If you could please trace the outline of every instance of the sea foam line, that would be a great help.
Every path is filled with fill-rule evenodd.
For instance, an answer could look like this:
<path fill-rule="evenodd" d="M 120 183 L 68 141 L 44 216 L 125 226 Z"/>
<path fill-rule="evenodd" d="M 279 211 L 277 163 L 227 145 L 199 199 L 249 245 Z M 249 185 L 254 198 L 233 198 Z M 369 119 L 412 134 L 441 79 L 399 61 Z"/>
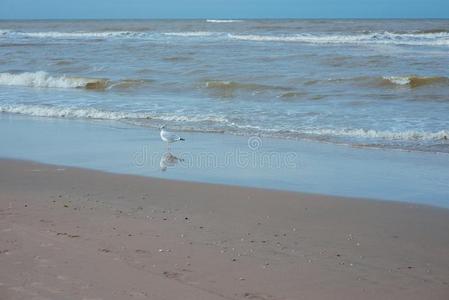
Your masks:
<path fill-rule="evenodd" d="M 310 34 L 308 33 L 288 35 L 268 35 L 246 34 L 237 34 L 229 33 L 228 38 L 236 40 L 262 42 L 298 42 L 314 44 L 383 44 L 406 45 L 417 45 L 440 46 L 449 46 L 449 33 L 410 34 L 401 34 L 386 32 L 381 33 L 357 34 L 350 35 L 336 34 L 332 35 L 326 34 Z"/>
<path fill-rule="evenodd" d="M 341 137 L 370 140 L 401 141 L 422 142 L 429 141 L 447 141 L 449 138 L 449 129 L 440 130 L 432 132 L 415 130 L 395 131 L 367 129 L 338 128 L 334 129 L 330 128 L 305 128 L 292 130 L 286 129 L 266 128 L 248 124 L 239 124 L 229 120 L 227 117 L 219 115 L 183 114 L 169 114 L 145 112 L 124 112 L 103 110 L 95 108 L 86 108 L 46 105 L 9 104 L 5 105 L 0 105 L 0 112 L 42 117 L 70 118 L 77 119 L 131 120 L 137 121 L 140 125 L 155 126 L 155 123 L 148 123 L 148 121 L 162 122 L 175 122 L 182 131 L 183 125 L 194 123 L 206 123 L 211 130 L 237 129 L 241 130 L 240 134 L 250 134 L 259 133 L 263 135 L 282 138 L 312 138 L 316 137 L 329 139 L 330 138 L 341 138 Z M 231 133 L 236 131 L 230 130 Z"/>
<path fill-rule="evenodd" d="M 445 141 L 449 139 L 449 129 L 446 129 L 433 132 L 416 130 L 394 131 L 369 129 L 353 128 L 312 128 L 290 129 L 268 128 L 252 125 L 240 125 L 235 123 L 231 123 L 235 128 L 246 129 L 252 132 L 257 131 L 268 136 L 296 138 L 313 137 L 327 138 L 340 138 L 344 137 L 357 139 L 358 138 L 364 139 L 392 141 Z"/>
<path fill-rule="evenodd" d="M 3 35 L 9 35 L 21 37 L 44 38 L 72 38 L 76 39 L 85 38 L 119 38 L 140 37 L 145 37 L 144 33 L 140 32 L 125 31 L 103 32 L 57 32 L 53 31 L 45 32 L 16 32 L 10 31 Z"/>
<path fill-rule="evenodd" d="M 426 141 L 447 140 L 449 137 L 449 130 L 442 130 L 434 132 L 419 131 L 409 130 L 397 132 L 393 131 L 381 131 L 370 129 L 316 129 L 312 130 L 302 130 L 301 132 L 305 134 L 312 135 L 316 135 L 323 136 L 321 135 L 341 137 L 362 138 L 378 139 L 389 140 L 416 141 Z"/>
<path fill-rule="evenodd" d="M 449 46 L 449 32 L 430 32 L 426 33 L 420 32 L 399 33 L 395 32 L 375 32 L 346 34 L 340 33 L 333 34 L 315 33 L 284 34 L 276 35 L 250 34 L 201 31 L 159 32 L 123 31 L 87 32 L 58 32 L 54 31 L 40 32 L 25 32 L 0 29 L 0 37 L 50 38 L 59 39 L 79 39 L 102 38 L 115 38 L 158 39 L 169 36 L 188 37 L 207 37 L 214 36 L 234 40 L 266 42 L 298 42 L 314 44 L 382 44 L 405 45 L 447 46 Z M 242 20 L 205 20 L 214 23 L 220 23 L 239 22 Z"/>
<path fill-rule="evenodd" d="M 84 108 L 82 109 L 78 108 L 64 107 L 40 105 L 28 105 L 18 104 L 16 105 L 6 105 L 0 106 L 0 112 L 5 113 L 9 113 L 18 114 L 41 117 L 73 118 L 76 119 L 80 118 L 83 119 L 94 119 L 117 120 L 125 119 L 133 117 L 143 117 L 143 115 L 120 112 L 104 111 L 93 108 Z"/>
<path fill-rule="evenodd" d="M 206 31 L 190 31 L 188 32 L 169 32 L 163 33 L 163 35 L 168 36 L 191 37 L 204 37 L 211 36 L 218 33 Z"/>
<path fill-rule="evenodd" d="M 11 104 L 0 105 L 0 112 L 33 116 L 40 117 L 70 118 L 75 119 L 126 120 L 126 119 L 148 121 L 148 120 L 170 122 L 202 122 L 225 123 L 230 123 L 227 119 L 218 115 L 187 115 L 167 114 L 144 112 L 122 112 L 98 109 L 96 108 L 85 108 L 61 106 L 45 105 L 12 104 Z"/>

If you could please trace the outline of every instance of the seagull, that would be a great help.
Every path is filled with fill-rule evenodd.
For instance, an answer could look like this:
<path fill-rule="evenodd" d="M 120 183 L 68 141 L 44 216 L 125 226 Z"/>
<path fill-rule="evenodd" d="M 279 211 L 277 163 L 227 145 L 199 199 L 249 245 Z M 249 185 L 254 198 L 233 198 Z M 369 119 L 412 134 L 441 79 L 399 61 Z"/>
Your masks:
<path fill-rule="evenodd" d="M 172 143 L 179 141 L 185 141 L 185 139 L 180 137 L 177 135 L 171 132 L 166 131 L 165 129 L 165 125 L 161 125 L 163 126 L 160 126 L 160 136 L 162 140 L 163 141 L 167 143 L 167 148 L 169 144 Z"/>

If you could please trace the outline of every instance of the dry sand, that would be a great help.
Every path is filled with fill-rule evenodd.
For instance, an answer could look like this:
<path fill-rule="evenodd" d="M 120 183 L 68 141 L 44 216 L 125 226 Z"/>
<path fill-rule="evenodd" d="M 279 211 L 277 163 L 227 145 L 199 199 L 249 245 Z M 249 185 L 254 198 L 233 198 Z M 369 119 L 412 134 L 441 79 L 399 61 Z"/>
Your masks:
<path fill-rule="evenodd" d="M 197 299 L 449 299 L 449 210 L 412 204 L 342 198 L 227 186 L 170 181 L 8 160 L 0 160 L 0 299 L 105 299 Z"/>

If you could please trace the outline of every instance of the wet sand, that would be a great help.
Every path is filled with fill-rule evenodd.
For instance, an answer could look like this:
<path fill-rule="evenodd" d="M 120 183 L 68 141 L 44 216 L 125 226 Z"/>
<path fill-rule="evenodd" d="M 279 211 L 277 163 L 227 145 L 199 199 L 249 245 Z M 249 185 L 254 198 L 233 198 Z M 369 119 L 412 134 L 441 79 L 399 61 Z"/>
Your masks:
<path fill-rule="evenodd" d="M 210 299 L 449 299 L 449 210 L 422 205 L 335 197 L 209 184 L 192 183 L 109 173 L 11 160 L 0 160 L 0 299 Z"/>
<path fill-rule="evenodd" d="M 138 175 L 174 180 L 186 180 L 207 183 L 235 185 L 348 197 L 358 197 L 410 202 L 449 208 L 449 156 L 445 154 L 393 151 L 359 148 L 300 140 L 296 141 L 209 133 L 179 132 L 187 142 L 172 144 L 171 154 L 184 160 L 166 168 L 165 172 L 161 171 L 164 157 L 168 154 L 166 145 L 162 143 L 157 129 L 127 125 L 122 122 L 45 118 L 39 118 L 9 114 L 0 114 L 0 157 L 21 160 L 27 160 L 50 164 L 70 166 L 116 173 Z"/>

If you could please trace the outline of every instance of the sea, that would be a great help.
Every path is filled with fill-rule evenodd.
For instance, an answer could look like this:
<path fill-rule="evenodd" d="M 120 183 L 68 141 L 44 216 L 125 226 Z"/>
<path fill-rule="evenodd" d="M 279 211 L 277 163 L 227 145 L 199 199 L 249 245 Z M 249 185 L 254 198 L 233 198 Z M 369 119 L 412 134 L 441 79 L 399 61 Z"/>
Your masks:
<path fill-rule="evenodd" d="M 354 147 L 438 153 L 449 153 L 449 20 L 200 20 L 73 20 L 51 21 L 0 21 L 0 113 L 39 117 L 122 122 L 132 126 L 157 128 L 163 124 L 178 132 L 204 132 L 339 144 Z"/>

